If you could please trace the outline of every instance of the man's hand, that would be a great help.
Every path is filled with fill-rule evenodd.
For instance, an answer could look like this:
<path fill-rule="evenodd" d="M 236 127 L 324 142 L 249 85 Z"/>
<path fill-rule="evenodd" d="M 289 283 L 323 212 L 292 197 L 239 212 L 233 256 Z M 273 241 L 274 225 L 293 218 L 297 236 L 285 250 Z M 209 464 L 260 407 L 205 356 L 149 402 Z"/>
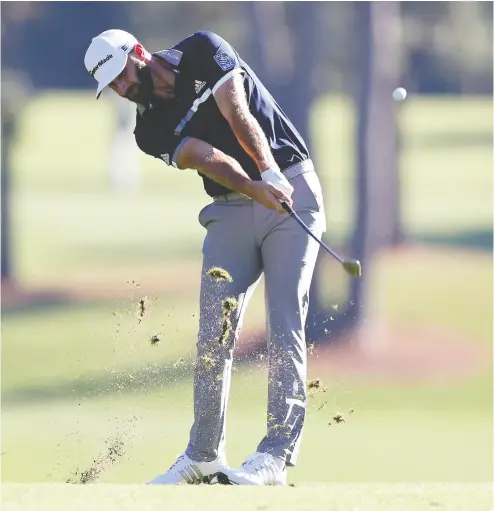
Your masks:
<path fill-rule="evenodd" d="M 286 214 L 286 212 L 280 204 L 280 200 L 285 200 L 291 207 L 292 203 L 292 199 L 288 195 L 277 189 L 272 185 L 263 181 L 250 181 L 246 186 L 244 193 L 264 206 L 269 209 L 275 210 L 282 214 Z"/>

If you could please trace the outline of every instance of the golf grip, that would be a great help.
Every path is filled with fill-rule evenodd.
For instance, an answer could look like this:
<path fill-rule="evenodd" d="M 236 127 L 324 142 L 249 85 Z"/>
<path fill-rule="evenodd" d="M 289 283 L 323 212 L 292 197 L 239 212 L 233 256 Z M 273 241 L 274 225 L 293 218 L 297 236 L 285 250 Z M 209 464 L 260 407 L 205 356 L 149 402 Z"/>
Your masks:
<path fill-rule="evenodd" d="M 344 260 L 336 253 L 321 240 L 316 237 L 310 230 L 303 221 L 291 207 L 289 204 L 282 200 L 280 200 L 282 207 L 295 219 L 310 236 L 314 239 L 326 250 L 336 259 L 342 264 L 344 263 Z"/>

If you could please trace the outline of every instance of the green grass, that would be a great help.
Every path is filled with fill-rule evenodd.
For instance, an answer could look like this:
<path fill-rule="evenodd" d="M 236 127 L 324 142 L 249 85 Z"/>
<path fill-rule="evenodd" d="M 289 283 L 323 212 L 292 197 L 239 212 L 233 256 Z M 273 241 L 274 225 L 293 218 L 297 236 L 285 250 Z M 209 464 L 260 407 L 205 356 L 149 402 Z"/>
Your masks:
<path fill-rule="evenodd" d="M 403 221 L 407 234 L 414 235 L 430 232 L 446 233 L 478 228 L 492 230 L 492 117 L 492 98 L 445 97 L 441 98 L 411 97 L 401 107 L 398 115 L 401 143 L 400 174 Z M 353 219 L 355 202 L 353 196 L 356 159 L 355 143 L 356 123 L 354 108 L 348 97 L 323 96 L 314 104 L 311 113 L 313 155 L 324 184 L 324 189 L 330 233 L 338 238 L 349 233 Z"/>
<path fill-rule="evenodd" d="M 161 488 L 142 486 L 117 485 L 64 486 L 59 485 L 4 485 L 4 511 L 54 511 L 69 509 L 75 511 L 104 506 L 107 511 L 121 511 L 138 509 L 144 511 L 158 509 L 165 505 L 167 509 L 228 511 L 233 508 L 239 511 L 276 511 L 289 509 L 293 511 L 305 511 L 309 509 L 317 509 L 323 511 L 419 511 L 442 509 L 450 511 L 490 511 L 492 507 L 492 489 L 490 485 L 448 485 L 442 484 L 420 485 L 398 485 L 382 484 L 344 485 L 340 484 L 314 485 L 291 488 L 261 488 L 205 486 Z"/>
<path fill-rule="evenodd" d="M 346 393 L 336 392 L 330 395 L 328 407 L 317 411 L 318 399 L 311 402 L 304 436 L 302 454 L 297 467 L 290 471 L 290 482 L 297 484 L 337 482 L 484 482 L 492 480 L 492 417 L 486 410 L 424 410 L 406 403 L 406 393 L 402 396 L 401 409 L 383 404 L 386 394 L 399 398 L 400 388 L 380 394 L 379 410 L 365 401 L 366 391 L 352 388 L 351 384 L 345 384 Z M 108 450 L 105 443 L 121 433 L 124 439 L 125 455 L 120 461 L 101 476 L 100 482 L 140 483 L 164 471 L 186 447 L 192 416 L 192 400 L 190 384 L 151 391 L 84 399 L 76 395 L 62 403 L 44 402 L 20 408 L 9 407 L 4 410 L 2 421 L 2 479 L 7 482 L 65 482 L 78 468 L 84 470 L 90 467 L 94 459 Z M 227 453 L 231 466 L 237 466 L 253 451 L 265 432 L 266 374 L 251 370 L 234 374 L 229 412 Z M 346 423 L 328 425 L 334 413 L 341 411 L 346 416 Z M 347 413 L 351 405 L 354 413 Z"/>
<path fill-rule="evenodd" d="M 124 371 L 128 368 L 147 367 L 175 362 L 179 356 L 189 357 L 194 353 L 198 319 L 199 276 L 194 285 L 185 288 L 182 294 L 176 292 L 161 294 L 154 293 L 151 286 L 130 286 L 127 297 L 118 301 L 64 307 L 56 306 L 27 313 L 4 314 L 2 325 L 2 386 L 5 398 L 12 389 L 63 385 L 76 376 L 103 379 L 112 371 Z M 492 342 L 492 260 L 485 254 L 419 252 L 395 257 L 388 256 L 377 262 L 372 272 L 371 279 L 375 312 L 392 322 L 440 328 L 485 347 Z M 264 329 L 265 312 L 262 281 L 248 307 L 244 324 L 245 331 Z M 149 295 L 149 311 L 140 324 L 136 315 L 138 300 L 144 295 Z M 150 346 L 149 341 L 153 333 L 165 333 L 164 345 Z M 331 290 L 333 272 L 323 273 L 323 286 Z"/>
<path fill-rule="evenodd" d="M 43 310 L 4 315 L 2 327 L 2 413 L 3 477 L 5 481 L 64 481 L 77 465 L 86 467 L 105 446 L 104 441 L 132 418 L 137 417 L 127 458 L 102 477 L 104 482 L 137 483 L 163 470 L 185 446 L 192 417 L 191 365 L 197 329 L 197 288 L 181 295 L 153 295 L 150 312 L 139 325 L 135 313 L 138 298 L 148 290 L 140 289 L 121 302 L 48 308 Z M 291 478 L 296 483 L 341 481 L 346 482 L 488 481 L 492 476 L 492 392 L 491 367 L 470 377 L 447 383 L 355 380 L 349 377 L 337 377 L 320 370 L 314 374 L 313 359 L 309 359 L 309 374 L 321 377 L 330 390 L 311 399 L 302 458 Z M 485 347 L 491 343 L 491 308 L 489 300 L 491 261 L 486 255 L 475 254 L 446 260 L 433 253 L 405 261 L 388 257 L 377 264 L 372 287 L 378 309 L 390 320 L 437 327 L 469 339 L 473 346 Z M 238 464 L 255 446 L 265 432 L 266 367 L 239 366 L 234 376 L 228 423 L 229 455 L 232 464 Z M 263 293 L 259 288 L 247 313 L 245 329 L 263 328 Z M 341 411 L 347 416 L 346 424 L 327 426 L 333 413 Z M 151 346 L 148 338 L 158 330 L 166 333 L 163 345 Z M 188 362 L 178 370 L 172 366 L 180 356 Z M 317 411 L 324 399 L 329 401 L 325 409 Z M 472 298 L 463 301 L 458 290 Z M 404 263 L 407 272 L 398 271 Z"/>
<path fill-rule="evenodd" d="M 457 334 L 480 340 L 487 344 L 492 344 L 492 325 L 493 297 L 492 292 L 493 270 L 491 257 L 487 254 L 450 250 L 415 250 L 411 251 L 395 258 L 391 255 L 385 256 L 376 265 L 372 278 L 372 284 L 375 290 L 374 307 L 385 316 L 406 324 L 419 325 L 442 326 Z"/>
<path fill-rule="evenodd" d="M 105 447 L 105 440 L 126 428 L 129 433 L 126 456 L 100 479 L 104 483 L 139 484 L 165 469 L 185 447 L 192 418 L 191 359 L 195 353 L 201 244 L 204 233 L 196 218 L 206 200 L 200 179 L 192 172 L 179 172 L 141 154 L 142 186 L 134 195 L 119 195 L 109 186 L 106 166 L 113 115 L 109 104 L 94 101 L 92 93 L 61 93 L 38 96 L 23 113 L 14 153 L 13 231 L 15 271 L 27 289 L 50 287 L 68 291 L 66 304 L 2 313 L 2 480 L 9 482 L 64 482 L 78 466 L 84 469 Z M 310 361 L 309 370 L 331 387 L 328 393 L 311 400 L 300 463 L 289 475 L 296 489 L 249 492 L 248 509 L 287 509 L 288 498 L 292 509 L 325 509 L 344 511 L 388 509 L 485 509 L 486 487 L 477 486 L 327 485 L 332 482 L 361 483 L 483 482 L 492 480 L 492 364 L 469 377 L 444 383 L 354 379 L 315 371 Z M 404 220 L 408 234 L 448 236 L 492 228 L 492 203 L 492 104 L 491 100 L 410 98 L 401 110 L 401 129 L 405 139 L 402 161 Z M 365 313 L 399 325 L 432 328 L 461 338 L 492 356 L 492 255 L 451 250 L 390 255 L 375 260 L 369 284 L 372 308 Z M 327 97 L 316 103 L 312 111 L 313 126 L 322 126 L 314 140 L 314 157 L 323 180 L 331 241 L 342 241 L 349 233 L 353 212 L 352 184 L 354 159 L 352 107 L 344 98 Z M 108 484 L 91 487 L 35 485 L 4 485 L 4 494 L 18 502 L 26 492 L 24 509 L 76 509 L 100 498 L 115 503 L 115 509 L 151 509 L 158 502 L 185 508 L 199 503 L 218 509 L 231 509 L 230 488 L 161 490 Z M 266 366 L 239 367 L 234 374 L 228 424 L 228 456 L 234 466 L 255 448 L 265 430 Z M 320 277 L 325 303 L 343 303 L 347 281 L 339 268 L 329 258 Z M 123 299 L 77 304 L 71 297 L 79 288 L 102 291 L 125 290 Z M 245 331 L 264 328 L 262 283 L 246 313 Z M 153 300 L 150 312 L 139 325 L 135 313 L 138 299 L 146 293 Z M 345 424 L 327 426 L 336 410 L 347 415 Z M 151 346 L 148 339 L 157 331 L 166 334 L 163 345 Z M 173 365 L 181 356 L 187 360 L 182 368 Z M 133 280 L 143 283 L 140 288 L 124 283 Z M 322 399 L 328 399 L 327 407 L 318 412 Z M 217 491 L 209 501 L 203 497 L 209 491 Z M 69 122 L 72 130 L 70 140 L 65 136 Z"/>
<path fill-rule="evenodd" d="M 165 260 L 194 259 L 200 251 L 204 230 L 197 221 L 201 203 L 190 198 L 181 196 L 175 191 L 169 196 L 154 194 L 141 195 L 137 197 L 124 197 L 102 192 L 83 194 L 72 191 L 37 191 L 21 192 L 15 195 L 13 201 L 14 217 L 15 267 L 22 281 L 30 285 L 60 285 L 64 279 L 80 272 L 100 272 L 110 266 L 114 268 L 127 268 Z M 35 253 L 30 249 L 33 245 L 37 247 Z"/>
<path fill-rule="evenodd" d="M 325 511 L 418 511 L 441 509 L 452 511 L 490 511 L 492 504 L 492 488 L 488 485 L 446 485 L 442 484 L 420 485 L 399 485 L 381 484 L 347 485 L 337 484 L 304 486 L 296 488 L 237 488 L 218 486 L 204 486 L 161 488 L 142 486 L 117 485 L 64 486 L 60 485 L 9 485 L 4 485 L 3 503 L 5 511 L 57 511 L 62 509 L 83 510 L 93 507 L 99 509 L 103 502 L 107 511 L 143 510 L 159 509 L 165 504 L 167 509 L 230 511 L 233 507 L 239 511 L 255 510 L 266 511 L 319 509 Z"/>

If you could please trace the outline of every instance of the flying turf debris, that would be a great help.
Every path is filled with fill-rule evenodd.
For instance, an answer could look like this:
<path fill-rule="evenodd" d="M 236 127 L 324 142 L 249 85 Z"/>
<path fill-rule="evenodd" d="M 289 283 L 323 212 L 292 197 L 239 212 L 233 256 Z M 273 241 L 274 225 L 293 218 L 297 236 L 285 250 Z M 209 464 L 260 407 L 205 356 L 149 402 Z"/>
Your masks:
<path fill-rule="evenodd" d="M 221 316 L 222 331 L 220 336 L 218 340 L 219 344 L 223 345 L 230 335 L 232 331 L 231 315 L 237 308 L 238 304 L 237 300 L 233 297 L 227 297 L 222 302 L 222 318 Z"/>

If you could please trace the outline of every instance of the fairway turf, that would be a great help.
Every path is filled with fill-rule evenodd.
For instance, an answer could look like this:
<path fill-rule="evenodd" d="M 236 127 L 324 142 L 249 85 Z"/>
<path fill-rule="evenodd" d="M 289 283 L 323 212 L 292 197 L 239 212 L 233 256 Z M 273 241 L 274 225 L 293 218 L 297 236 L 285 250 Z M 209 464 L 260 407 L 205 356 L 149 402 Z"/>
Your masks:
<path fill-rule="evenodd" d="M 16 278 L 27 289 L 54 289 L 63 293 L 58 303 L 3 313 L 2 329 L 2 452 L 3 508 L 7 510 L 180 510 L 351 511 L 492 510 L 490 489 L 485 482 L 492 480 L 492 367 L 488 362 L 471 375 L 443 381 L 358 380 L 321 371 L 312 374 L 318 350 L 309 361 L 310 377 L 320 377 L 329 391 L 310 400 L 301 461 L 288 477 L 296 488 L 147 487 L 142 483 L 167 469 L 186 444 L 193 415 L 192 363 L 197 335 L 201 247 L 205 231 L 197 221 L 198 212 L 209 201 L 195 172 L 172 169 L 141 153 L 142 187 L 132 195 L 118 194 L 109 184 L 107 161 L 114 114 L 108 104 L 96 106 L 92 93 L 55 93 L 37 96 L 22 113 L 13 156 L 12 231 Z M 492 229 L 492 99 L 463 99 L 411 98 L 401 108 L 402 143 L 401 168 L 403 227 L 412 237 L 457 235 L 466 232 L 481 232 Z M 407 246 L 402 254 L 385 254 L 363 269 L 370 278 L 371 304 L 380 317 L 394 325 L 438 328 L 439 335 L 459 337 L 470 350 L 482 352 L 489 361 L 492 348 L 492 254 L 454 250 L 412 250 Z M 348 99 L 328 96 L 313 104 L 313 155 L 324 189 L 330 246 L 349 237 L 354 214 L 355 116 Z M 260 368 L 235 366 L 228 420 L 228 460 L 233 467 L 239 464 L 266 432 L 266 361 Z M 62 484 L 78 469 L 85 470 L 107 446 L 105 442 L 123 426 L 131 428 L 124 456 L 90 486 Z M 324 304 L 345 304 L 348 280 L 328 256 L 319 276 Z M 245 331 L 263 331 L 265 319 L 262 281 L 246 313 Z M 135 307 L 145 294 L 151 299 L 149 311 L 139 324 Z M 327 426 L 335 412 L 344 412 L 346 423 Z M 69 141 L 65 127 L 74 114 L 78 119 Z M 162 332 L 164 340 L 151 347 L 150 338 Z M 91 301 L 79 304 L 80 292 Z M 183 357 L 184 365 L 177 369 L 174 364 Z M 90 150 L 80 151 L 81 139 Z"/>
<path fill-rule="evenodd" d="M 310 405 L 300 462 L 290 473 L 289 482 L 296 484 L 339 482 L 345 483 L 386 481 L 395 483 L 410 482 L 485 482 L 491 480 L 492 424 L 487 412 L 450 409 L 440 412 L 417 410 L 394 410 L 393 401 L 408 397 L 406 392 L 353 389 L 354 393 L 334 392 L 326 410 L 318 412 L 315 405 Z M 64 482 L 78 471 L 86 471 L 99 455 L 107 451 L 107 441 L 124 431 L 125 453 L 119 461 L 103 473 L 97 482 L 128 484 L 141 483 L 166 470 L 186 445 L 192 417 L 191 386 L 183 386 L 147 395 L 142 393 L 129 396 L 109 396 L 103 399 L 76 400 L 61 404 L 32 405 L 3 412 L 2 437 L 2 476 L 4 482 Z M 265 380 L 260 373 L 250 376 L 235 373 L 229 410 L 227 455 L 230 464 L 235 467 L 254 450 L 265 431 Z M 347 411 L 351 405 L 357 410 L 344 424 L 327 426 L 332 414 L 338 410 Z M 390 409 L 372 410 L 387 397 Z M 262 379 L 262 389 L 251 386 Z"/>
<path fill-rule="evenodd" d="M 4 484 L 3 489 L 3 511 L 75 511 L 91 509 L 110 511 L 148 511 L 160 509 L 187 511 L 199 509 L 203 511 L 245 511 L 250 510 L 263 511 L 412 511 L 433 510 L 464 511 L 492 511 L 492 487 L 488 485 L 469 485 L 413 484 L 407 485 L 373 484 L 342 485 L 338 484 L 314 485 L 291 488 L 268 487 L 256 488 L 249 487 L 199 486 L 159 487 L 128 485 L 95 485 L 79 486 L 52 484 Z"/>
<path fill-rule="evenodd" d="M 150 297 L 149 289 L 138 288 L 133 299 L 112 303 L 48 308 L 4 316 L 2 356 L 2 479 L 7 482 L 64 482 L 77 466 L 85 470 L 104 447 L 104 442 L 118 426 L 136 415 L 138 419 L 125 457 L 100 478 L 102 483 L 140 483 L 165 470 L 185 446 L 192 418 L 192 365 L 198 318 L 195 292 L 189 291 L 182 296 L 163 295 L 153 302 L 148 315 L 139 325 L 134 309 L 143 291 Z M 355 381 L 312 370 L 317 351 L 309 361 L 310 377 L 319 377 L 331 390 L 311 400 L 301 460 L 289 479 L 296 484 L 339 482 L 478 482 L 492 480 L 492 381 L 489 367 L 472 379 L 443 384 L 426 381 L 413 385 L 402 382 Z M 375 299 L 390 320 L 417 321 L 422 325 L 442 325 L 471 340 L 472 348 L 480 349 L 492 340 L 490 285 L 492 274 L 489 260 L 482 254 L 436 260 L 423 254 L 404 263 L 387 259 L 376 266 Z M 234 372 L 228 422 L 228 454 L 230 463 L 236 467 L 265 433 L 267 376 L 264 368 L 244 367 Z M 263 326 L 261 289 L 248 312 L 245 326 L 258 329 Z M 345 424 L 328 427 L 332 412 L 356 410 Z M 151 347 L 148 335 L 161 331 L 166 334 L 164 342 Z M 182 356 L 187 363 L 176 370 L 172 365 Z M 459 289 L 475 298 L 467 300 L 455 290 Z M 422 279 L 426 279 L 428 293 L 423 297 Z M 398 271 L 401 263 L 406 265 L 407 273 Z M 318 407 L 327 399 L 328 405 L 319 412 Z M 455 282 L 447 277 L 456 274 Z"/>

